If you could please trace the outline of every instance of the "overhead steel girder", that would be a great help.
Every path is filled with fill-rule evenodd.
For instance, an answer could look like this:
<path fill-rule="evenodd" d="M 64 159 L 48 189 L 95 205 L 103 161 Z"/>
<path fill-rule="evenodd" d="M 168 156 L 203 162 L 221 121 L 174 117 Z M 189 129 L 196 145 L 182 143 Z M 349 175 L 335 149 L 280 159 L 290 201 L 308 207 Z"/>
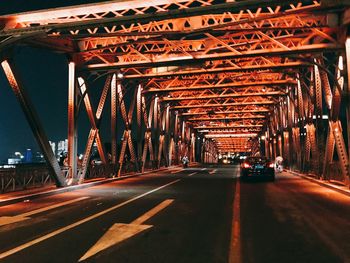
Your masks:
<path fill-rule="evenodd" d="M 190 118 L 186 120 L 192 122 L 200 121 L 204 121 L 221 120 L 233 120 L 250 119 L 264 119 L 267 117 L 263 115 L 245 116 L 217 116 L 213 115 L 215 116 L 204 118 Z"/>
<path fill-rule="evenodd" d="M 183 64 L 200 63 L 207 61 L 221 60 L 226 59 L 236 59 L 254 57 L 264 56 L 268 57 L 279 56 L 286 56 L 302 54 L 308 53 L 316 53 L 320 52 L 341 50 L 343 46 L 336 44 L 331 44 L 322 43 L 320 44 L 316 44 L 306 45 L 299 47 L 295 47 L 287 49 L 283 48 L 279 48 L 256 50 L 246 52 L 242 52 L 238 54 L 235 52 L 229 52 L 214 54 L 203 54 L 194 52 L 186 56 L 177 56 L 162 58 L 147 58 L 147 60 L 128 61 L 122 62 L 102 64 L 94 64 L 83 66 L 83 68 L 94 70 L 110 70 L 123 68 L 150 67 L 166 66 Z"/>
<path fill-rule="evenodd" d="M 210 114 L 217 115 L 233 114 L 244 113 L 267 113 L 271 111 L 269 109 L 265 109 L 261 108 L 263 109 L 254 109 L 240 110 L 236 110 L 218 111 L 212 111 L 212 113 L 208 113 L 211 111 L 199 112 L 189 112 L 179 113 L 179 116 L 189 116 L 208 115 L 212 115 Z"/>
<path fill-rule="evenodd" d="M 239 11 L 229 10 L 216 14 L 208 12 L 208 14 L 203 14 L 194 20 L 190 17 L 184 18 L 174 18 L 158 21 L 144 22 L 140 21 L 136 24 L 123 24 L 124 27 L 118 26 L 111 28 L 104 28 L 105 32 L 98 31 L 96 32 L 79 32 L 76 37 L 89 37 L 93 43 L 97 37 L 101 38 L 110 36 L 115 37 L 122 35 L 126 41 L 129 37 L 135 40 L 143 36 L 166 36 L 170 34 L 182 39 L 184 35 L 197 35 L 205 32 L 218 33 L 226 33 L 223 28 L 231 30 L 229 31 L 237 32 L 257 30 L 265 31 L 268 27 L 263 27 L 268 23 L 270 31 L 272 26 L 278 30 L 302 30 L 309 29 L 314 30 L 318 27 L 328 25 L 324 15 L 320 11 L 317 15 L 313 14 L 311 19 L 309 12 L 318 7 L 318 3 L 302 3 L 305 5 L 286 5 L 281 8 L 271 8 L 266 12 L 260 8 L 254 10 L 250 9 L 243 9 Z M 282 21 L 277 19 L 281 17 L 285 18 Z M 206 1 L 207 6 L 212 3 Z M 148 9 L 139 10 L 140 13 Z M 87 46 L 93 46 L 91 42 Z M 74 35 L 71 31 L 69 34 Z M 262 22 L 266 19 L 266 23 Z M 116 41 L 119 43 L 124 41 Z M 88 39 L 86 42 L 90 42 Z"/>
<path fill-rule="evenodd" d="M 256 128 L 265 126 L 262 124 L 257 124 L 255 125 L 235 125 L 217 126 L 195 126 L 192 128 L 197 129 L 204 129 L 211 130 L 216 129 L 214 130 L 221 129 L 229 129 L 238 128 L 242 129 L 247 128 Z"/>
<path fill-rule="evenodd" d="M 261 131 L 261 127 L 251 128 L 247 128 L 241 127 L 243 128 L 239 128 L 229 129 L 231 128 L 225 129 L 226 128 L 220 129 L 204 129 L 202 130 L 198 129 L 197 132 L 203 134 L 226 134 L 239 133 L 243 133 L 247 132 L 252 133 L 257 133 Z"/>
<path fill-rule="evenodd" d="M 201 108 L 218 108 L 233 106 L 255 105 L 273 105 L 276 103 L 272 101 L 254 101 L 252 102 L 241 102 L 229 103 L 225 103 L 219 104 L 221 103 L 213 104 L 208 104 L 186 105 L 172 106 L 171 109 L 182 109 Z"/>
<path fill-rule="evenodd" d="M 272 7 L 280 4 L 280 0 L 271 0 L 262 2 L 258 0 L 252 0 L 240 2 L 231 2 L 209 6 L 210 3 L 206 2 L 205 6 L 195 7 L 188 8 L 185 4 L 180 6 L 183 7 L 176 10 L 167 10 L 162 7 L 159 8 L 159 5 L 166 5 L 163 0 L 161 4 L 145 4 L 149 7 L 153 7 L 163 12 L 142 13 L 141 10 L 138 15 L 118 16 L 110 18 L 106 18 L 92 19 L 91 17 L 101 16 L 97 14 L 104 13 L 100 8 L 100 4 L 93 4 L 81 7 L 77 6 L 71 11 L 81 13 L 83 17 L 88 17 L 84 20 L 79 16 L 72 16 L 70 12 L 70 7 L 59 9 L 50 13 L 43 11 L 35 12 L 36 20 L 23 14 L 6 16 L 1 17 L 3 21 L 3 26 L 7 29 L 5 33 L 9 34 L 32 31 L 44 31 L 59 32 L 64 30 L 73 31 L 79 28 L 79 30 L 128 24 L 129 23 L 142 23 L 167 19 L 179 18 L 193 16 L 222 13 L 228 10 L 232 12 L 238 12 L 242 10 L 260 8 L 264 6 Z M 299 9 L 298 6 L 293 6 L 288 13 L 299 13 L 319 9 L 319 4 L 317 3 Z M 138 6 L 146 6 L 138 1 L 128 1 L 135 11 Z M 262 18 L 255 18 L 255 20 L 270 18 L 283 15 L 278 12 L 276 14 L 272 14 Z M 130 10 L 130 6 L 126 6 L 117 2 L 121 6 L 116 8 L 120 10 Z M 30 26 L 33 21 L 40 24 L 40 20 L 44 20 L 41 25 L 34 28 Z M 165 1 L 171 6 L 175 1 Z M 105 11 L 107 14 L 115 8 Z M 203 6 L 203 1 L 196 1 Z M 50 19 L 49 15 L 57 20 Z M 58 21 L 63 17 L 63 22 Z M 24 28 L 18 28 L 22 26 L 28 26 Z M 286 2 L 292 3 L 295 1 L 289 1 Z M 195 1 L 188 1 L 187 2 L 192 3 Z M 22 23 L 17 23 L 22 19 Z M 87 15 L 87 11 L 91 16 Z"/>
<path fill-rule="evenodd" d="M 298 68 L 303 67 L 307 67 L 311 65 L 310 63 L 298 62 L 287 62 L 289 63 L 280 64 L 258 65 L 251 66 L 237 67 L 225 67 L 219 68 L 201 69 L 183 70 L 171 71 L 159 73 L 150 73 L 128 74 L 124 74 L 124 79 L 156 78 L 163 77 L 168 77 L 183 76 L 192 75 L 213 74 L 229 72 L 248 72 L 252 71 L 277 70 L 282 70 Z M 94 70 L 96 71 L 103 70 L 101 69 Z"/>
<path fill-rule="evenodd" d="M 11 87 L 17 99 L 20 104 L 22 109 L 31 128 L 35 138 L 43 154 L 48 166 L 50 173 L 58 187 L 62 187 L 67 185 L 65 177 L 61 174 L 61 170 L 59 165 L 50 145 L 41 123 L 32 103 L 23 86 L 18 78 L 17 74 L 14 72 L 12 62 L 8 60 L 5 60 L 0 63 L 3 69 Z"/>
<path fill-rule="evenodd" d="M 257 136 L 257 133 L 244 133 L 236 134 L 238 133 L 224 134 L 214 134 L 210 133 L 205 135 L 205 138 L 224 138 L 222 139 L 229 138 L 249 138 Z"/>
<path fill-rule="evenodd" d="M 255 97 L 276 96 L 282 96 L 286 95 L 285 93 L 281 92 L 261 92 L 259 93 L 248 93 L 242 94 L 238 93 L 228 94 L 206 95 L 204 95 L 192 96 L 182 95 L 182 97 L 164 97 L 159 101 L 166 102 L 178 101 L 193 100 L 200 100 L 215 99 L 232 98 L 251 97 Z"/>
<path fill-rule="evenodd" d="M 208 89 L 213 90 L 215 89 L 234 88 L 264 86 L 273 86 L 296 85 L 296 80 L 287 79 L 286 80 L 282 80 L 251 82 L 235 82 L 222 84 L 206 85 L 202 85 L 185 87 L 185 86 L 181 87 L 177 87 L 155 88 L 149 88 L 144 90 L 143 93 L 151 93 L 172 92 L 182 91 L 203 90 Z"/>

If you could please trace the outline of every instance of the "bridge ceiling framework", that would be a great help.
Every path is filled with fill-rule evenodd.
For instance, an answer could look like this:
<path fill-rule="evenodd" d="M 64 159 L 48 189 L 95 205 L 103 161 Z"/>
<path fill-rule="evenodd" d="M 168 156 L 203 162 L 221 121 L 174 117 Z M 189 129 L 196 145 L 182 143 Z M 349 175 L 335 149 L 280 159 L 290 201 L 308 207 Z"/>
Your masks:
<path fill-rule="evenodd" d="M 330 1 L 271 1 L 163 0 L 148 1 L 127 0 L 106 2 L 10 15 L 0 17 L 0 46 L 2 65 L 11 87 L 16 94 L 55 178 L 58 186 L 85 181 L 92 149 L 95 142 L 100 158 L 109 174 L 120 176 L 127 155 L 136 171 L 143 171 L 147 166 L 156 167 L 178 164 L 182 156 L 188 155 L 191 161 L 217 162 L 219 154 L 236 153 L 265 154 L 273 159 L 280 154 L 291 168 L 312 173 L 325 179 L 336 179 L 349 184 L 350 120 L 349 95 L 350 41 L 349 30 L 350 12 L 346 2 L 339 1 L 335 4 Z M 47 49 L 67 55 L 69 65 L 68 144 L 68 173 L 63 176 L 46 142 L 45 133 L 20 82 L 8 51 L 21 44 Z M 91 126 L 82 163 L 77 165 L 77 113 L 85 108 Z M 99 131 L 106 101 L 110 101 L 110 138 L 102 138 Z M 95 110 L 91 100 L 91 90 L 101 78 L 106 81 Z M 125 128 L 118 148 L 116 132 L 118 124 Z M 108 140 L 112 146 L 108 153 L 103 145 Z M 124 123 L 116 123 L 118 114 Z"/>

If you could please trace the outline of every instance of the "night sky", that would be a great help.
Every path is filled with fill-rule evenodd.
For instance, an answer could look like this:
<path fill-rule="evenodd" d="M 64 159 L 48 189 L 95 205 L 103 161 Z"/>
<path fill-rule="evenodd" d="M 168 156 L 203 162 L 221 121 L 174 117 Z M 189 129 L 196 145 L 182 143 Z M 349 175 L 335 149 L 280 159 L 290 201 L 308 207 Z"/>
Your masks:
<path fill-rule="evenodd" d="M 67 138 L 67 93 L 68 73 L 67 60 L 65 55 L 27 47 L 21 47 L 16 49 L 14 57 L 19 74 L 41 120 L 49 140 L 56 142 Z M 9 86 L 2 70 L 0 70 L 0 105 L 1 109 L 0 114 L 0 163 L 4 162 L 10 154 L 19 151 L 23 152 L 26 148 L 30 148 L 34 150 L 39 150 L 29 126 L 19 105 L 12 91 Z M 57 0 L 27 1 L 29 0 L 17 1 L 0 1 L 0 15 L 63 6 L 94 2 L 98 1 L 81 0 L 77 1 Z M 81 115 L 79 125 L 79 152 L 83 151 L 85 142 L 89 129 L 89 124 L 85 114 Z"/>

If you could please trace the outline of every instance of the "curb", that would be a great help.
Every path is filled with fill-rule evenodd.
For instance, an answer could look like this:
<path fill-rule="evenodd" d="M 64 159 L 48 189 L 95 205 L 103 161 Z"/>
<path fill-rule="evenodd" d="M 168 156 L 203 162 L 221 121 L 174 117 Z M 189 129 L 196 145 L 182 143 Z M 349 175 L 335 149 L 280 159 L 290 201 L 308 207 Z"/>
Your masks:
<path fill-rule="evenodd" d="M 343 194 L 350 197 L 350 190 L 347 190 L 330 183 L 316 179 L 294 171 L 288 170 L 284 170 L 296 176 L 298 176 L 302 178 L 317 184 L 319 185 L 335 191 L 339 193 Z"/>
<path fill-rule="evenodd" d="M 0 200 L 0 207 L 3 206 L 12 204 L 25 201 L 26 200 L 30 200 L 35 199 L 40 197 L 44 197 L 67 192 L 71 192 L 77 190 L 95 186 L 112 182 L 139 176 L 147 174 L 154 172 L 157 172 L 167 170 L 172 168 L 176 168 L 178 166 L 170 166 L 172 167 L 168 167 L 155 170 L 147 171 L 143 173 L 139 173 L 127 175 L 121 177 L 115 178 L 102 179 L 97 181 L 87 183 L 79 185 L 70 186 L 42 192 L 20 196 L 15 197 L 13 198 L 9 198 L 4 200 Z"/>

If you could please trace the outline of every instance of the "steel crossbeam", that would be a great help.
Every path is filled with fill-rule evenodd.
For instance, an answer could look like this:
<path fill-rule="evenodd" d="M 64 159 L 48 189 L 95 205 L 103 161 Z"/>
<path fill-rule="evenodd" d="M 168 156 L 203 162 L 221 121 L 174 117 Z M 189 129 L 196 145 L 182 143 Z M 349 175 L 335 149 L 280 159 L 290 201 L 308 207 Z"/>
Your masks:
<path fill-rule="evenodd" d="M 206 85 L 184 86 L 182 88 L 181 86 L 173 87 L 173 86 L 161 88 L 153 88 L 151 87 L 144 91 L 145 94 L 150 93 L 172 92 L 187 91 L 208 90 L 206 89 L 212 90 L 229 88 L 256 87 L 256 86 L 261 87 L 276 86 L 295 85 L 296 83 L 295 81 L 291 80 L 277 80 L 275 81 L 270 81 L 248 82 L 244 82 L 238 83 L 240 82 L 235 81 L 231 83 L 218 84 Z"/>

